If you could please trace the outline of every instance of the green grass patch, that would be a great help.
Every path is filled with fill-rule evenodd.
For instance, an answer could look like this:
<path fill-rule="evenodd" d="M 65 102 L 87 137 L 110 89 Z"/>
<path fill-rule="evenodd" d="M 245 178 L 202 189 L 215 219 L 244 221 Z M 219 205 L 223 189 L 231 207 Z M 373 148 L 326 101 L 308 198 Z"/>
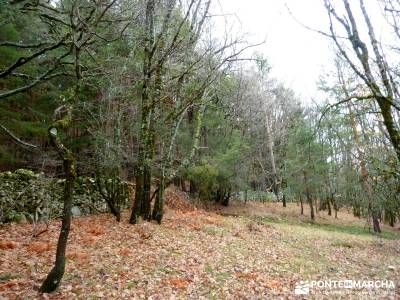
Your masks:
<path fill-rule="evenodd" d="M 336 241 L 331 244 L 331 245 L 335 247 L 351 248 L 355 247 L 354 246 L 353 243 L 352 243 L 345 241 Z"/>
<path fill-rule="evenodd" d="M 202 231 L 210 235 L 215 235 L 219 233 L 220 233 L 220 231 L 217 227 L 211 226 L 207 226 L 202 228 Z"/>
<path fill-rule="evenodd" d="M 231 278 L 231 273 L 229 272 L 221 272 L 217 274 L 216 277 L 217 281 L 226 281 L 230 276 Z"/>
<path fill-rule="evenodd" d="M 382 233 L 378 234 L 374 233 L 366 228 L 362 226 L 352 225 L 344 225 L 328 224 L 324 224 L 314 223 L 310 226 L 317 228 L 327 231 L 329 231 L 354 235 L 361 235 L 375 236 L 380 238 L 391 239 L 400 239 L 400 234 L 395 232 L 389 231 L 382 231 Z"/>
<path fill-rule="evenodd" d="M 139 282 L 138 280 L 131 280 L 127 282 L 126 287 L 128 289 L 132 289 L 137 287 Z"/>
<path fill-rule="evenodd" d="M 208 264 L 207 264 L 204 269 L 205 272 L 208 273 L 213 273 L 213 268 Z"/>
<path fill-rule="evenodd" d="M 378 234 L 375 233 L 361 225 L 332 224 L 318 223 L 317 221 L 305 220 L 283 217 L 278 217 L 270 215 L 266 216 L 261 216 L 251 217 L 251 219 L 264 223 L 268 224 L 272 224 L 276 223 L 280 224 L 295 225 L 304 227 L 313 228 L 326 231 L 360 236 L 365 236 L 396 240 L 394 239 L 400 239 L 400 233 L 391 231 L 382 231 L 382 233 Z"/>
<path fill-rule="evenodd" d="M 157 268 L 156 267 L 156 271 L 161 272 L 167 274 L 180 274 L 181 272 L 179 271 L 166 266 L 161 266 Z"/>
<path fill-rule="evenodd" d="M 22 277 L 18 274 L 16 274 L 7 272 L 5 273 L 1 273 L 0 276 L 0 281 L 6 281 L 19 278 Z"/>

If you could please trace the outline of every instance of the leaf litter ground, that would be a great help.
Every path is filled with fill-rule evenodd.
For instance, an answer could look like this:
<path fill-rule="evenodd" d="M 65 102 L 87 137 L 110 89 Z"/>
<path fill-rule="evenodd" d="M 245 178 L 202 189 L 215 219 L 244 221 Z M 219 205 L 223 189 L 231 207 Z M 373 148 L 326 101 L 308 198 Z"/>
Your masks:
<path fill-rule="evenodd" d="M 364 227 L 364 221 L 355 219 L 347 213 L 339 213 L 338 221 L 320 212 L 317 218 L 317 225 L 308 222 L 307 218 L 298 214 L 299 209 L 294 203 L 283 209 L 279 203 L 242 203 L 234 202 L 230 208 L 212 207 L 208 211 L 185 208 L 183 212 L 168 208 L 162 225 L 144 222 L 133 226 L 127 223 L 129 211 L 125 212 L 121 223 L 117 223 L 111 215 L 106 214 L 73 219 L 68 249 L 66 272 L 60 288 L 52 294 L 39 294 L 37 290 L 53 263 L 60 222 L 52 220 L 47 231 L 36 238 L 32 238 L 32 224 L 9 224 L 0 228 L 0 299 L 252 299 L 298 299 L 294 294 L 295 283 L 304 280 L 346 279 L 393 280 L 398 288 L 400 281 L 400 233 L 385 227 L 385 234 L 381 236 L 371 235 Z M 333 299 L 332 295 L 322 294 L 310 298 Z M 354 299 L 360 299 L 355 293 Z"/>

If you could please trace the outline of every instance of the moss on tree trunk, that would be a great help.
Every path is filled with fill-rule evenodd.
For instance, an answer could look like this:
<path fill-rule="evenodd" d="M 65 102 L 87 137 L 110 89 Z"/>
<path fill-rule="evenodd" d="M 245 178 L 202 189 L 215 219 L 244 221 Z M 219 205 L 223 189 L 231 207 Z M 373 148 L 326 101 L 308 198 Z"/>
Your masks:
<path fill-rule="evenodd" d="M 71 222 L 71 212 L 76 174 L 75 159 L 71 151 L 64 146 L 60 141 L 57 132 L 57 127 L 55 126 L 50 128 L 49 133 L 50 138 L 63 161 L 63 166 L 66 180 L 64 189 L 63 200 L 64 205 L 62 219 L 61 229 L 57 245 L 55 264 L 47 276 L 40 288 L 40 291 L 47 293 L 54 291 L 59 285 L 64 274 L 65 268 L 65 256 Z"/>

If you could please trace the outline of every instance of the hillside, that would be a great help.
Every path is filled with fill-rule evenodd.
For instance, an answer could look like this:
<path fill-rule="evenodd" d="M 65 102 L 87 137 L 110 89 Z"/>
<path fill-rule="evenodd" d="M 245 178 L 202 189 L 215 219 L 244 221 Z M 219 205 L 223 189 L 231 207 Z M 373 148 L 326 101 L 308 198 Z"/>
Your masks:
<path fill-rule="evenodd" d="M 385 228 L 380 236 L 371 234 L 364 227 L 364 221 L 355 219 L 345 212 L 339 212 L 339 221 L 320 212 L 314 225 L 297 215 L 299 210 L 294 203 L 285 208 L 281 207 L 281 203 L 259 203 L 251 202 L 246 204 L 234 202 L 231 207 L 215 209 L 211 212 L 196 210 L 184 212 L 167 209 L 165 220 L 160 226 L 153 223 L 127 224 L 128 212 L 126 211 L 121 223 L 117 223 L 111 215 L 106 214 L 74 219 L 68 247 L 66 273 L 59 289 L 51 294 L 38 295 L 37 290 L 53 262 L 54 251 L 58 235 L 59 222 L 51 221 L 48 231 L 32 239 L 32 226 L 28 224 L 7 224 L 0 229 L 1 240 L 0 245 L 0 298 L 11 299 L 218 299 L 262 299 L 279 296 L 284 299 L 297 299 L 294 290 L 296 282 L 307 280 L 341 280 L 345 279 L 392 280 L 398 285 L 400 281 L 400 231 Z M 342 297 L 326 291 L 319 291 L 318 297 L 329 299 Z M 376 294 L 369 294 L 366 299 L 380 299 L 385 295 L 380 291 Z M 359 299 L 361 291 L 351 290 L 352 295 Z"/>

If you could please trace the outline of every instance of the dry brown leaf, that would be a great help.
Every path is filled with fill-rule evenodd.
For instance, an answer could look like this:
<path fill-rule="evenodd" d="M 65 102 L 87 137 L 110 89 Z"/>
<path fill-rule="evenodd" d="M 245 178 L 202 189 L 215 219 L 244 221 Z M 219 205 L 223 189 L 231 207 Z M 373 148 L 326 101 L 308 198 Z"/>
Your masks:
<path fill-rule="evenodd" d="M 185 279 L 173 278 L 175 279 L 172 279 L 168 280 L 168 283 L 178 289 L 186 289 L 189 283 L 189 281 Z"/>
<path fill-rule="evenodd" d="M 255 280 L 258 276 L 257 274 L 253 273 L 247 273 L 239 272 L 235 272 L 235 275 L 239 278 L 249 280 Z"/>
<path fill-rule="evenodd" d="M 127 256 L 129 255 L 131 251 L 127 248 L 124 247 L 119 249 L 119 254 L 123 256 Z"/>
<path fill-rule="evenodd" d="M 90 256 L 86 253 L 81 251 L 71 251 L 66 254 L 66 257 L 69 259 L 76 260 L 80 260 L 88 258 Z"/>
<path fill-rule="evenodd" d="M 90 233 L 96 236 L 101 235 L 105 233 L 105 230 L 100 226 L 96 226 L 94 227 L 89 229 L 89 233 Z"/>
<path fill-rule="evenodd" d="M 9 249 L 13 249 L 17 247 L 18 245 L 18 243 L 13 241 L 0 241 L 0 249 L 4 250 Z"/>
<path fill-rule="evenodd" d="M 27 248 L 27 251 L 32 252 L 41 253 L 46 252 L 52 250 L 52 248 L 49 242 L 32 242 L 34 243 L 30 243 Z"/>
<path fill-rule="evenodd" d="M 7 281 L 9 282 L 1 283 L 0 284 L 0 291 L 6 291 L 15 286 L 19 284 L 18 283 L 14 281 Z"/>
<path fill-rule="evenodd" d="M 266 280 L 265 282 L 265 286 L 266 286 L 270 289 L 274 289 L 276 290 L 281 289 L 282 285 L 282 283 L 280 281 L 271 279 L 272 280 Z"/>
<path fill-rule="evenodd" d="M 96 240 L 96 238 L 92 236 L 84 236 L 81 240 L 82 244 L 84 245 L 88 245 L 93 244 Z"/>

